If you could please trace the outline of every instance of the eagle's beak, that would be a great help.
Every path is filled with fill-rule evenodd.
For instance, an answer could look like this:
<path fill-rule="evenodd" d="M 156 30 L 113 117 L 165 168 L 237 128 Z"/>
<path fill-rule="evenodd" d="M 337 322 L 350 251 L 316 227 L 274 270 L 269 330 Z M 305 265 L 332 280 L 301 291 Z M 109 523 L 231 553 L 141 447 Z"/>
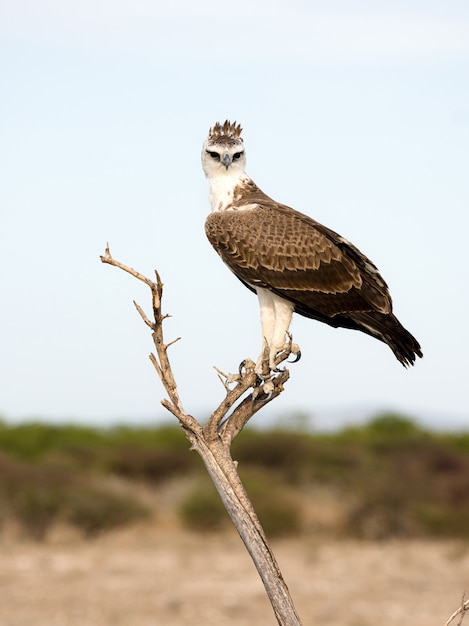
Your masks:
<path fill-rule="evenodd" d="M 231 158 L 229 154 L 227 153 L 225 153 L 221 162 L 225 167 L 227 170 L 231 162 Z"/>

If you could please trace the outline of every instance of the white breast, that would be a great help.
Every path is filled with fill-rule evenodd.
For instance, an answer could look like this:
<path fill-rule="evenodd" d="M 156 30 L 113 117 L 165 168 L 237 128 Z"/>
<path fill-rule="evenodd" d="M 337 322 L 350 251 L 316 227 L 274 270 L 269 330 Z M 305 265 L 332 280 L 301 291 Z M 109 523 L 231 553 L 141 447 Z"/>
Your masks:
<path fill-rule="evenodd" d="M 210 179 L 210 203 L 213 211 L 222 211 L 228 209 L 233 202 L 234 198 L 234 191 L 237 186 L 250 179 L 246 176 L 240 176 L 238 172 L 227 172 L 222 175 L 216 176 Z"/>

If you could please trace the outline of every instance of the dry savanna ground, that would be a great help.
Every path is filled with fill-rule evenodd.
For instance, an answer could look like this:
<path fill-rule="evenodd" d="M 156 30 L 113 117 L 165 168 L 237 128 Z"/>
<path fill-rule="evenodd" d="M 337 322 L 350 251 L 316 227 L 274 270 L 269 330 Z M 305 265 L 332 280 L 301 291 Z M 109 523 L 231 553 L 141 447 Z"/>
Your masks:
<path fill-rule="evenodd" d="M 88 541 L 66 533 L 56 533 L 43 543 L 3 536 L 1 540 L 0 597 L 0 625 L 5 626 L 253 626 L 273 626 L 276 621 L 252 562 L 235 531 L 201 535 L 174 528 L 157 528 L 147 522 Z M 442 626 L 460 603 L 463 592 L 469 589 L 469 545 L 461 541 L 404 541 L 362 542 L 355 540 L 320 540 L 295 538 L 274 540 L 274 550 L 304 625 L 326 624 L 330 626 L 402 626 Z"/>

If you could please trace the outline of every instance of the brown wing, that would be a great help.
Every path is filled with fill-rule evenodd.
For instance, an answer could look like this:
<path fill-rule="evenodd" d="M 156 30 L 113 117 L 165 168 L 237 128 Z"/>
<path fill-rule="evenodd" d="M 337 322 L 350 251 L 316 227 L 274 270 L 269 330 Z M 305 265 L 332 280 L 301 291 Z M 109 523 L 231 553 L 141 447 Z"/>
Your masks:
<path fill-rule="evenodd" d="M 206 222 L 206 232 L 209 240 L 227 265 L 243 282 L 251 286 L 262 286 L 293 302 L 298 313 L 311 317 L 325 316 L 330 317 L 343 313 L 374 310 L 386 313 L 391 311 L 392 305 L 386 284 L 371 261 L 338 235 L 310 218 L 283 205 L 279 205 L 264 196 L 263 203 L 246 210 L 232 210 L 211 213 Z"/>

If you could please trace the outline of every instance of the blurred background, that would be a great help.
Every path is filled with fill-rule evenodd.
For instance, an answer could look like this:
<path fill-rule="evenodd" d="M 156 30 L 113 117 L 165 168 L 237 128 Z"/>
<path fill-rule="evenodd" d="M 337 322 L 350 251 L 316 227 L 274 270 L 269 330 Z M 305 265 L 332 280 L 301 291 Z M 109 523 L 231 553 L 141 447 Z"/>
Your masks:
<path fill-rule="evenodd" d="M 377 265 L 390 286 L 398 318 L 420 341 L 426 357 L 406 372 L 385 345 L 363 335 L 296 318 L 291 330 L 303 353 L 281 398 L 256 419 L 264 425 L 300 410 L 316 429 L 336 428 L 383 411 L 401 411 L 434 428 L 465 428 L 469 422 L 467 399 L 469 297 L 467 287 L 469 96 L 469 7 L 466 2 L 402 2 L 243 1 L 231 5 L 210 0 L 38 2 L 19 0 L 0 4 L 1 79 L 0 130 L 1 205 L 0 413 L 7 421 L 41 420 L 104 424 L 156 422 L 165 417 L 159 402 L 164 394 L 146 355 L 152 350 L 151 336 L 132 306 L 133 298 L 149 310 L 149 294 L 142 284 L 98 260 L 108 241 L 114 257 L 150 276 L 156 267 L 165 282 L 166 340 L 183 337 L 170 351 L 185 408 L 203 420 L 224 394 L 212 365 L 231 373 L 245 357 L 256 358 L 260 345 L 258 302 L 223 265 L 204 236 L 204 219 L 209 210 L 208 187 L 200 165 L 200 149 L 210 126 L 227 118 L 243 124 L 249 174 L 266 193 L 326 224 L 356 244 Z"/>
<path fill-rule="evenodd" d="M 240 475 L 268 537 L 272 539 L 288 537 L 323 541 L 340 539 L 381 540 L 437 539 L 468 540 L 469 533 L 469 433 L 437 433 L 426 431 L 404 416 L 388 413 L 377 415 L 365 425 L 342 428 L 334 433 L 309 433 L 300 428 L 246 429 L 233 444 L 233 457 L 239 464 Z M 139 533 L 145 528 L 157 532 L 227 533 L 232 526 L 224 507 L 197 454 L 189 454 L 189 446 L 183 431 L 173 424 L 139 428 L 122 426 L 102 429 L 81 425 L 57 425 L 23 423 L 12 426 L 0 424 L 0 527 L 3 536 L 55 542 L 65 531 L 68 539 L 94 538 L 129 526 Z"/>

